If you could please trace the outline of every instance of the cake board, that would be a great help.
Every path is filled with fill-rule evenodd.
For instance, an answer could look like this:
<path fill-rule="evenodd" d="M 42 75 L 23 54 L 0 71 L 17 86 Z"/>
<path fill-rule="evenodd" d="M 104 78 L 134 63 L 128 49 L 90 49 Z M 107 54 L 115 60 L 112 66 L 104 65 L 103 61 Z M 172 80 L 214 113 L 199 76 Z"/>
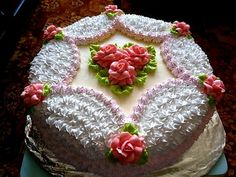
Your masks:
<path fill-rule="evenodd" d="M 31 176 L 38 177 L 53 177 L 53 176 L 49 174 L 46 170 L 44 170 L 33 156 L 27 149 L 24 154 L 24 155 L 20 172 L 20 176 L 23 177 L 33 177 Z M 223 153 L 220 158 L 219 158 L 217 162 L 207 175 L 204 177 L 222 177 L 226 174 L 228 167 L 225 155 Z"/>

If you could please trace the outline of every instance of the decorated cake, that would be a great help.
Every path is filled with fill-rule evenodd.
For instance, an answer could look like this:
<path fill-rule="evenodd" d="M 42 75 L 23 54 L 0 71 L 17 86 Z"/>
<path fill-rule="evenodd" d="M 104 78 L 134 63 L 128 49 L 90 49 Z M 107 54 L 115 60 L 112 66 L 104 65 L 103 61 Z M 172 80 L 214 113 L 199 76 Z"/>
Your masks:
<path fill-rule="evenodd" d="M 108 5 L 102 14 L 82 19 L 69 26 L 62 28 L 51 25 L 44 30 L 44 43 L 42 48 L 32 61 L 29 76 L 29 84 L 21 94 L 23 100 L 30 110 L 27 117 L 26 136 L 26 144 L 31 152 L 38 158 L 44 168 L 53 175 L 58 176 L 112 177 L 185 176 L 203 176 L 210 170 L 222 153 L 225 143 L 225 136 L 224 129 L 216 110 L 215 106 L 222 97 L 225 90 L 223 82 L 214 75 L 206 54 L 194 40 L 190 31 L 190 26 L 184 22 L 167 22 L 133 14 L 126 14 L 114 5 Z"/>

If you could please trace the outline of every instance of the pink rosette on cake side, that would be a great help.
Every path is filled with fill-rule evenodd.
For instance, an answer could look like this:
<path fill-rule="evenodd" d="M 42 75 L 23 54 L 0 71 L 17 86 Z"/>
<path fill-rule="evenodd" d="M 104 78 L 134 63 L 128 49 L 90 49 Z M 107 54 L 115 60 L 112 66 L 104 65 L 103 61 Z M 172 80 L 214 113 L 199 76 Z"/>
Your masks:
<path fill-rule="evenodd" d="M 136 77 L 136 73 L 135 68 L 128 63 L 129 62 L 124 59 L 121 59 L 121 60 L 113 62 L 110 66 L 110 68 L 108 72 L 109 74 L 109 80 L 111 85 L 117 85 L 121 86 L 132 85 Z"/>
<path fill-rule="evenodd" d="M 26 105 L 26 106 L 30 107 L 38 104 L 41 103 L 50 92 L 51 90 L 50 86 L 47 84 L 37 83 L 33 83 L 35 84 L 31 84 L 25 87 L 23 92 L 21 93 L 21 97 L 22 97 L 24 102 Z"/>
<path fill-rule="evenodd" d="M 102 67 L 105 68 L 109 68 L 112 62 L 117 61 L 126 57 L 124 53 L 119 49 L 118 49 L 116 45 L 112 44 L 108 44 L 100 46 L 100 50 L 91 58 Z"/>
<path fill-rule="evenodd" d="M 62 29 L 59 27 L 54 26 L 56 25 L 52 25 L 48 26 L 44 32 L 44 33 L 43 37 L 45 41 L 48 41 L 54 39 L 58 40 L 62 40 L 64 36 L 62 32 Z"/>
<path fill-rule="evenodd" d="M 122 132 L 121 132 L 110 139 L 108 143 L 110 148 L 107 154 L 106 155 L 108 159 L 114 162 L 118 161 L 119 162 L 124 165 L 129 164 L 137 163 L 138 164 L 143 164 L 147 162 L 148 158 L 148 153 L 145 146 L 144 139 L 144 138 L 138 135 L 138 130 L 136 126 L 130 123 L 126 123 L 122 128 Z"/>
<path fill-rule="evenodd" d="M 209 103 L 210 103 L 217 101 L 221 101 L 219 100 L 223 97 L 223 93 L 225 92 L 225 87 L 223 83 L 219 78 L 212 74 L 208 76 L 209 75 L 202 74 L 200 75 L 199 76 L 200 82 L 202 83 L 203 87 L 203 92 L 207 94 L 209 97 Z"/>
<path fill-rule="evenodd" d="M 192 38 L 190 30 L 190 25 L 189 25 L 184 22 L 175 21 L 172 25 L 171 33 L 175 35 L 181 36 L 185 36 L 189 38 Z"/>
<path fill-rule="evenodd" d="M 141 70 L 149 61 L 151 57 L 151 56 L 148 52 L 148 50 L 144 47 L 137 45 L 133 45 L 129 47 L 124 49 L 124 51 L 126 54 L 127 55 L 126 59 L 129 63 L 130 65 L 134 66 L 137 70 Z"/>
<path fill-rule="evenodd" d="M 143 138 L 136 135 L 133 135 L 128 132 L 122 132 L 114 138 L 111 142 L 111 151 L 115 158 L 117 158 L 121 163 L 125 164 L 129 163 L 133 163 L 137 162 L 140 158 L 144 150 L 144 143 Z"/>
<path fill-rule="evenodd" d="M 119 16 L 123 14 L 124 12 L 120 9 L 118 9 L 117 5 L 107 5 L 105 8 L 104 14 L 105 13 L 109 18 L 113 18 L 118 15 Z"/>

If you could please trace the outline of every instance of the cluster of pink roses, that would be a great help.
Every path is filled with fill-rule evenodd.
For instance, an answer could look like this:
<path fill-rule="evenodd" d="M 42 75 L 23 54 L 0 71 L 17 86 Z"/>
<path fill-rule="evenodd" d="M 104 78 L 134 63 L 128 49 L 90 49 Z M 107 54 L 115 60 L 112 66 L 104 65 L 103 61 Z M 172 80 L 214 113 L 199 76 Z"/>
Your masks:
<path fill-rule="evenodd" d="M 47 41 L 51 40 L 52 38 L 53 40 L 56 35 L 57 34 L 61 32 L 63 30 L 59 27 L 57 27 L 53 25 L 49 25 L 51 26 L 48 26 L 44 32 L 43 38 Z"/>
<path fill-rule="evenodd" d="M 176 31 L 174 32 L 176 32 L 181 36 L 187 36 L 191 35 L 190 29 L 190 25 L 189 25 L 184 22 L 175 21 L 172 26 L 172 29 Z"/>
<path fill-rule="evenodd" d="M 92 58 L 95 62 L 103 68 L 104 68 L 108 69 L 109 79 L 110 83 L 113 85 L 118 85 L 122 86 L 134 84 L 133 83 L 136 77 L 136 71 L 142 69 L 149 61 L 151 57 L 151 55 L 149 54 L 147 49 L 138 45 L 133 45 L 124 49 L 119 49 L 116 45 L 112 44 L 108 44 L 100 46 L 100 49 Z"/>
<path fill-rule="evenodd" d="M 208 94 L 208 95 L 213 97 L 216 101 L 219 101 L 223 96 L 224 91 L 225 93 L 225 87 L 222 81 L 214 75 L 209 75 L 208 77 L 207 75 L 203 83 L 204 87 L 203 89 L 204 93 Z"/>

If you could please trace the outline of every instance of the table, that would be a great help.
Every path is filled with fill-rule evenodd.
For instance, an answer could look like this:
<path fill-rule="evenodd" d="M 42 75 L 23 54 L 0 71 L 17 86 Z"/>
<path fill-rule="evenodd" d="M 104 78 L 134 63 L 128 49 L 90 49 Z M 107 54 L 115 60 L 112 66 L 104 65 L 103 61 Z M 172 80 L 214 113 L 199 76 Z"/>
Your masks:
<path fill-rule="evenodd" d="M 24 154 L 24 156 L 21 168 L 20 175 L 22 177 L 53 177 L 39 165 L 36 160 L 31 153 L 27 150 L 26 150 Z M 210 171 L 207 176 L 208 177 L 219 177 L 224 176 L 225 172 L 226 173 L 228 168 L 226 159 L 224 154 L 222 154 L 218 161 L 215 165 Z"/>

